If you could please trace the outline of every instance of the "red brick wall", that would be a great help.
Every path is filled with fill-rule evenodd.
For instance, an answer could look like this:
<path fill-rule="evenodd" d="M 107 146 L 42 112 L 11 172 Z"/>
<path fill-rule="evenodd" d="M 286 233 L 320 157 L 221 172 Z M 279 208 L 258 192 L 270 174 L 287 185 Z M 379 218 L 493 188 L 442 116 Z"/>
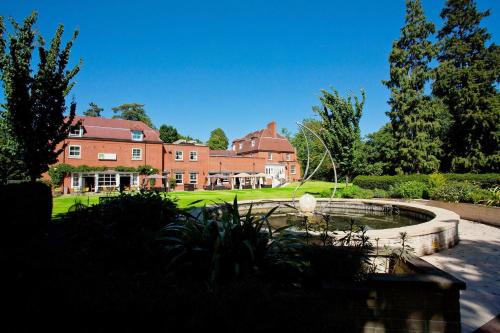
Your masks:
<path fill-rule="evenodd" d="M 189 183 L 189 172 L 198 172 L 198 177 L 197 184 L 195 184 L 195 188 L 201 189 L 207 182 L 206 178 L 208 174 L 209 162 L 209 150 L 208 146 L 201 146 L 185 144 L 164 144 L 164 170 L 170 173 L 167 177 L 174 177 L 176 172 L 181 172 L 183 175 L 183 179 L 184 185 Z M 196 151 L 198 155 L 197 161 L 190 161 L 190 151 Z M 183 160 L 175 160 L 175 151 L 183 151 Z M 181 184 L 176 186 L 176 190 L 183 190 L 185 186 Z"/>

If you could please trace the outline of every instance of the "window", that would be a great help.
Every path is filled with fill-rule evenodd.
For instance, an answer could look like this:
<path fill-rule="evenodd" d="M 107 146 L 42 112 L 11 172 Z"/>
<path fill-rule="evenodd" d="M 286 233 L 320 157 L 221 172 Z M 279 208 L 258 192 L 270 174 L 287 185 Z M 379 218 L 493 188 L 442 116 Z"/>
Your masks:
<path fill-rule="evenodd" d="M 82 126 L 72 126 L 71 128 L 68 136 L 73 137 L 81 137 L 83 132 L 83 130 Z"/>
<path fill-rule="evenodd" d="M 197 161 L 198 159 L 197 151 L 191 151 L 190 153 L 189 160 L 192 161 Z"/>
<path fill-rule="evenodd" d="M 183 160 L 183 151 L 175 151 L 175 160 Z"/>
<path fill-rule="evenodd" d="M 99 174 L 98 179 L 98 186 L 101 187 L 116 186 L 116 174 Z"/>
<path fill-rule="evenodd" d="M 234 143 L 232 146 L 232 150 L 235 151 L 236 149 L 236 147 Z"/>
<path fill-rule="evenodd" d="M 190 173 L 189 176 L 190 184 L 197 184 L 197 178 L 198 174 L 196 173 Z"/>
<path fill-rule="evenodd" d="M 143 139 L 143 132 L 141 131 L 140 131 L 135 130 L 131 131 L 131 137 L 133 141 L 142 141 Z"/>
<path fill-rule="evenodd" d="M 181 173 L 175 173 L 175 178 L 176 184 L 183 184 L 183 174 Z"/>
<path fill-rule="evenodd" d="M 273 159 L 272 152 L 268 152 L 268 160 L 272 160 Z"/>
<path fill-rule="evenodd" d="M 242 143 L 239 143 L 239 148 L 241 151 L 242 147 Z"/>
<path fill-rule="evenodd" d="M 251 146 L 254 147 L 255 145 L 255 141 L 253 138 L 251 141 Z"/>
<path fill-rule="evenodd" d="M 139 178 L 137 173 L 133 173 L 132 175 L 131 184 L 133 186 L 138 186 L 139 184 Z"/>
<path fill-rule="evenodd" d="M 138 148 L 132 148 L 132 160 L 141 160 L 142 158 L 142 149 Z"/>
<path fill-rule="evenodd" d="M 290 168 L 291 174 L 296 174 L 296 166 L 295 165 L 291 165 L 291 170 Z"/>
<path fill-rule="evenodd" d="M 69 148 L 69 158 L 81 158 L 81 146 L 77 145 L 70 145 Z"/>
<path fill-rule="evenodd" d="M 77 188 L 80 187 L 80 178 L 79 174 L 73 174 L 72 179 L 72 186 L 73 188 Z"/>
<path fill-rule="evenodd" d="M 291 154 L 287 153 L 286 156 L 286 160 L 289 161 L 291 160 Z"/>

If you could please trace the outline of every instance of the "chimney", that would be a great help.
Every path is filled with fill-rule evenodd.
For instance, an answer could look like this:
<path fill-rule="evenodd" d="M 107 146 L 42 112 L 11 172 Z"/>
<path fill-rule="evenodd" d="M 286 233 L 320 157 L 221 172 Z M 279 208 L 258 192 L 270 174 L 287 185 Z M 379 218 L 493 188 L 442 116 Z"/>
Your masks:
<path fill-rule="evenodd" d="M 272 137 L 276 137 L 276 122 L 272 121 L 273 122 L 268 123 L 267 128 L 269 131 Z"/>

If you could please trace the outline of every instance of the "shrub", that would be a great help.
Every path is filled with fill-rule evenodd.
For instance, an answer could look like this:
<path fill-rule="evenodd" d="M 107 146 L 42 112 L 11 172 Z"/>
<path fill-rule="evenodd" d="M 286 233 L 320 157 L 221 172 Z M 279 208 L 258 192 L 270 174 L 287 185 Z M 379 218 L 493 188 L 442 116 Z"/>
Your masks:
<path fill-rule="evenodd" d="M 376 198 L 387 198 L 389 197 L 389 193 L 386 191 L 385 190 L 376 188 L 376 189 L 373 190 L 373 197 Z"/>
<path fill-rule="evenodd" d="M 435 190 L 432 195 L 431 199 L 451 202 L 472 202 L 471 193 L 479 190 L 479 186 L 466 182 L 448 182 L 443 185 Z"/>
<path fill-rule="evenodd" d="M 342 189 L 340 193 L 340 197 L 345 198 L 346 198 L 369 199 L 374 197 L 374 194 L 372 190 L 360 188 L 359 186 L 353 185 L 352 186 L 346 187 Z"/>
<path fill-rule="evenodd" d="M 482 189 L 478 189 L 473 191 L 468 194 L 468 200 L 466 201 L 476 204 L 487 204 L 497 206 L 498 204 L 498 198 L 496 198 L 494 192 L 490 190 Z"/>
<path fill-rule="evenodd" d="M 8 230 L 4 234 L 8 236 L 13 232 L 19 234 L 23 233 L 28 234 L 36 234 L 45 230 L 50 222 L 52 213 L 52 197 L 51 188 L 47 185 L 41 182 L 27 183 L 11 184 L 0 186 L 0 210 L 2 213 L 2 223 Z"/>
<path fill-rule="evenodd" d="M 51 181 L 54 186 L 58 186 L 62 185 L 65 176 L 70 173 L 73 172 L 74 167 L 70 165 L 62 163 L 63 164 L 60 164 L 54 165 L 49 168 L 48 173 L 51 179 Z"/>
<path fill-rule="evenodd" d="M 409 182 L 399 183 L 391 187 L 389 192 L 390 192 L 391 197 L 402 198 L 412 199 L 423 198 L 428 198 L 428 186 L 424 183 L 417 181 L 407 181 Z"/>
<path fill-rule="evenodd" d="M 482 174 L 473 174 L 469 173 L 463 174 L 449 173 L 444 175 L 447 181 L 462 182 L 468 182 L 477 185 L 482 188 L 487 189 L 500 185 L 500 174 L 496 173 Z"/>
<path fill-rule="evenodd" d="M 402 183 L 410 181 L 418 181 L 427 184 L 428 180 L 428 175 L 418 174 L 411 175 L 384 176 L 358 176 L 353 179 L 353 184 L 366 189 L 382 189 L 388 191 L 390 187 Z"/>

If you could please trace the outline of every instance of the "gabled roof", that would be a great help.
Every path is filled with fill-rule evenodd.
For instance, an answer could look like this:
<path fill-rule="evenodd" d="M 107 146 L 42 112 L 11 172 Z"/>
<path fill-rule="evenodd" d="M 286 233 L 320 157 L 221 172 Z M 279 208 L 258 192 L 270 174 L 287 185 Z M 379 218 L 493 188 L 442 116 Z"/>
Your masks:
<path fill-rule="evenodd" d="M 233 145 L 235 145 L 235 152 L 238 154 L 243 154 L 260 151 L 294 153 L 295 152 L 294 148 L 286 138 L 280 134 L 276 132 L 276 123 L 271 121 L 266 128 L 252 132 L 241 138 L 233 141 Z M 240 143 L 242 146 L 241 150 L 239 147 Z M 254 140 L 254 145 L 252 145 L 252 140 Z"/>
<path fill-rule="evenodd" d="M 152 129 L 142 122 L 120 119 L 114 119 L 98 117 L 82 116 L 75 116 L 73 123 L 75 124 L 80 121 L 84 129 L 82 138 L 87 138 L 110 139 L 131 141 L 131 131 L 141 131 L 144 135 L 144 141 L 149 142 L 156 142 L 161 143 L 162 141 L 157 130 Z"/>

